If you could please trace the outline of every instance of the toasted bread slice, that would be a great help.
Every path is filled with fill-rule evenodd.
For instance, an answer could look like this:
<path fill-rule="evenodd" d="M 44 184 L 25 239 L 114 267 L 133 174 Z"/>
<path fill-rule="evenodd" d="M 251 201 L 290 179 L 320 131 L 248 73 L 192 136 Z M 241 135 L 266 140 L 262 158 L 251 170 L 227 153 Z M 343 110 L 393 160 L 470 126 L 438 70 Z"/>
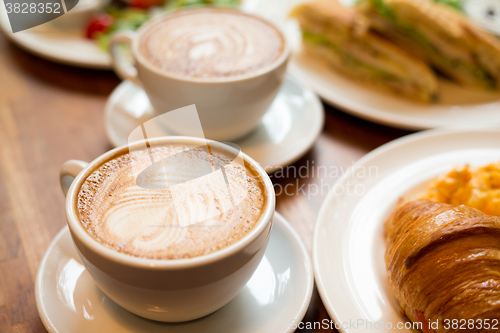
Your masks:
<path fill-rule="evenodd" d="M 495 90 L 500 88 L 500 42 L 490 34 L 478 28 L 457 10 L 441 4 L 423 0 L 362 0 L 357 6 L 369 19 L 372 28 L 412 54 L 427 62 L 449 77 L 462 84 L 476 86 Z"/>
<path fill-rule="evenodd" d="M 317 0 L 297 6 L 290 15 L 297 18 L 302 30 L 304 44 L 307 50 L 319 56 L 328 62 L 337 70 L 345 74 L 363 81 L 379 86 L 403 96 L 419 101 L 426 102 L 432 101 L 437 96 L 437 81 L 435 75 L 426 64 L 368 29 L 369 25 L 365 17 L 356 7 L 344 7 L 334 0 Z"/>

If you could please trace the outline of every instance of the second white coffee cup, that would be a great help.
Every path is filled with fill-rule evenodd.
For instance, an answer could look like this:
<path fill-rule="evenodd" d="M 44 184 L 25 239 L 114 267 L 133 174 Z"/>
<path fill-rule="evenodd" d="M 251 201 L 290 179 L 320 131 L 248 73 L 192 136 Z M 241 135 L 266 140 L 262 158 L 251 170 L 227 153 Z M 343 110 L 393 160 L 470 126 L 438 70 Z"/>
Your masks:
<path fill-rule="evenodd" d="M 197 78 L 175 75 L 162 70 L 150 63 L 139 51 L 140 42 L 149 26 L 161 20 L 168 20 L 171 14 L 175 16 L 177 12 L 163 14 L 145 24 L 135 33 L 130 31 L 117 32 L 111 39 L 110 48 L 114 68 L 117 74 L 123 79 L 129 80 L 142 87 L 148 96 L 154 109 L 155 116 L 189 105 L 195 104 L 197 109 L 204 135 L 208 139 L 220 141 L 231 141 L 248 134 L 257 126 L 275 98 L 282 84 L 290 51 L 285 38 L 283 37 L 284 47 L 278 58 L 269 65 L 257 70 L 245 74 L 213 79 L 207 78 Z M 172 120 L 168 125 L 169 129 L 180 135 L 199 136 L 199 126 L 191 126 L 188 119 Z M 127 44 L 131 50 L 134 60 L 132 63 L 119 44 Z M 226 9 L 229 13 L 237 11 Z M 193 11 L 198 9 L 192 9 L 184 11 Z M 243 15 L 238 11 L 236 15 Z"/>

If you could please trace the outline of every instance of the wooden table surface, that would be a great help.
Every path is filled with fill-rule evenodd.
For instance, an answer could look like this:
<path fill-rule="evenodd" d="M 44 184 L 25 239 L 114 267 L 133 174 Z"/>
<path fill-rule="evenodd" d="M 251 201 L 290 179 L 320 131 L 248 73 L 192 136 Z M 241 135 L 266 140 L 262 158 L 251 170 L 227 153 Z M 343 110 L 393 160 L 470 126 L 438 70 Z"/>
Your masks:
<path fill-rule="evenodd" d="M 49 244 L 58 231 L 66 225 L 64 206 L 64 197 L 59 186 L 59 167 L 68 159 L 92 160 L 112 148 L 105 135 L 103 123 L 103 110 L 107 98 L 120 81 L 112 72 L 74 68 L 42 60 L 16 47 L 0 35 L 0 309 L 0 332 L 46 332 L 35 308 L 34 282 L 38 266 Z M 325 105 L 325 127 L 319 139 L 311 150 L 291 167 L 334 166 L 344 169 L 370 151 L 385 143 L 408 133 L 358 119 Z M 310 251 L 316 217 L 328 191 L 324 190 L 316 194 L 312 190 L 315 184 L 326 189 L 334 183 L 337 178 L 294 178 L 276 174 L 272 178 L 278 187 L 293 184 L 287 188 L 295 195 L 283 193 L 277 197 L 277 209 L 297 230 Z M 320 321 L 328 316 L 316 289 L 304 321 L 309 322 Z M 296 332 L 326 332 L 331 330 L 311 330 L 303 329 Z"/>

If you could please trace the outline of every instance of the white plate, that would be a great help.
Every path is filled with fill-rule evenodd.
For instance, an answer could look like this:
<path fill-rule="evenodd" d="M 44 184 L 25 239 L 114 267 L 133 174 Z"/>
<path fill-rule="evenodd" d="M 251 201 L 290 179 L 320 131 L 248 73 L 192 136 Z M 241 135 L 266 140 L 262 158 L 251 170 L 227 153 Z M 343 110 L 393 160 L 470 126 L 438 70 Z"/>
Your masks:
<path fill-rule="evenodd" d="M 431 179 L 445 173 L 454 167 L 468 163 L 472 165 L 481 165 L 500 160 L 500 130 L 463 130 L 444 129 L 423 132 L 407 136 L 389 143 L 368 154 L 351 167 L 339 180 L 332 189 L 321 208 L 315 229 L 313 244 L 313 264 L 317 286 L 325 307 L 338 326 L 345 322 L 343 332 L 392 332 L 398 323 L 404 323 L 405 319 L 399 313 L 397 303 L 387 280 L 384 259 L 385 246 L 383 236 L 383 223 L 400 197 L 415 195 L 425 190 L 426 186 Z M 415 332 L 408 329 L 402 329 L 397 332 Z M 375 323 L 383 323 L 383 326 L 376 329 Z M 372 322 L 373 328 L 366 326 L 366 322 Z M 359 321 L 360 325 L 349 325 Z M 392 325 L 392 329 L 387 329 L 387 325 Z"/>
<path fill-rule="evenodd" d="M 465 13 L 479 24 L 483 28 L 500 37 L 500 2 L 496 0 L 463 0 L 462 7 Z"/>
<path fill-rule="evenodd" d="M 62 29 L 52 22 L 46 23 L 39 26 L 21 32 L 13 33 L 3 4 L 3 0 L 0 0 L 0 28 L 11 41 L 27 51 L 48 60 L 69 65 L 88 68 L 107 69 L 112 68 L 110 55 L 99 48 L 96 42 L 88 39 L 84 37 L 84 27 L 73 27 L 69 29 Z M 253 12 L 257 10 L 257 14 L 263 15 L 274 13 L 275 19 L 279 19 L 282 15 L 274 10 L 269 11 L 269 7 L 265 6 L 265 1 L 259 0 L 243 0 L 242 10 Z M 272 7 L 279 9 L 282 7 L 275 1 L 269 1 Z"/>
<path fill-rule="evenodd" d="M 84 37 L 84 28 L 77 27 L 66 29 L 60 29 L 52 21 L 33 28 L 15 33 L 12 32 L 3 1 L 0 1 L 0 28 L 10 40 L 22 48 L 45 59 L 69 65 L 90 68 L 103 69 L 107 69 L 111 68 L 111 60 L 109 55 L 105 52 L 101 50 L 95 42 Z M 61 18 L 55 18 L 55 21 Z"/>
<path fill-rule="evenodd" d="M 290 78 L 286 78 L 280 92 L 256 129 L 248 135 L 235 142 L 244 152 L 256 160 L 269 174 L 294 162 L 308 151 L 312 146 L 321 132 L 324 122 L 324 116 L 323 107 L 319 99 L 314 93 L 298 84 Z M 128 81 L 124 81 L 112 93 L 105 107 L 104 121 L 106 133 L 110 141 L 115 147 L 128 144 L 129 134 L 138 126 L 150 119 L 151 107 L 148 97 L 143 90 Z M 172 134 L 165 128 L 152 124 L 148 129 L 148 137 L 168 136 Z"/>
<path fill-rule="evenodd" d="M 27 51 L 45 59 L 63 64 L 86 68 L 107 69 L 111 69 L 112 67 L 110 55 L 98 47 L 97 43 L 84 37 L 84 27 L 76 26 L 66 29 L 62 29 L 53 23 L 58 19 L 24 31 L 13 33 L 9 23 L 3 0 L 0 0 L 0 28 L 11 41 Z M 245 3 L 248 8 L 260 8 L 259 0 L 245 0 Z"/>
<path fill-rule="evenodd" d="M 339 74 L 322 61 L 305 56 L 300 52 L 301 46 L 301 40 L 300 29 L 294 20 L 286 18 L 292 8 L 304 0 L 257 0 L 243 3 L 244 10 L 263 16 L 281 27 L 292 46 L 294 52 L 287 71 L 301 83 L 308 86 L 328 103 L 356 116 L 375 122 L 411 130 L 418 130 L 448 126 L 500 124 L 500 117 L 498 111 L 500 107 L 500 93 L 496 93 L 467 89 L 445 80 L 440 80 L 440 102 L 433 104 L 423 104 L 409 101 L 392 94 L 370 88 Z M 344 3 L 351 3 L 353 0 L 343 0 Z"/>
<path fill-rule="evenodd" d="M 313 276 L 311 264 L 307 251 L 300 238 L 294 230 L 282 216 L 276 213 L 271 237 L 264 258 L 251 279 L 237 297 L 217 312 L 198 320 L 177 324 L 167 324 L 144 319 L 128 312 L 117 305 L 101 292 L 82 265 L 74 247 L 68 228 L 64 227 L 54 239 L 41 262 L 37 273 L 35 289 L 37 309 L 44 325 L 49 332 L 69 332 L 73 333 L 86 332 L 167 332 L 171 333 L 208 332 L 233 333 L 276 332 L 292 332 L 291 321 L 300 322 L 305 314 L 311 298 L 313 286 Z"/>

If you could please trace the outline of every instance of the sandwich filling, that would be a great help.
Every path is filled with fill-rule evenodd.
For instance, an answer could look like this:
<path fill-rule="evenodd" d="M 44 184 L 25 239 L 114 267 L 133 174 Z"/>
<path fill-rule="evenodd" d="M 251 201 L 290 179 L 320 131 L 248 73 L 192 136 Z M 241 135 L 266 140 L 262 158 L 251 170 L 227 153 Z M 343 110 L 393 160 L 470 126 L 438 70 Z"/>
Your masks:
<path fill-rule="evenodd" d="M 404 80 L 391 72 L 363 61 L 347 50 L 342 48 L 337 44 L 328 38 L 326 34 L 313 32 L 313 31 L 306 30 L 302 32 L 304 41 L 312 45 L 326 48 L 329 52 L 337 53 L 342 63 L 350 68 L 353 68 L 366 73 L 368 75 L 373 75 L 381 79 L 388 80 L 404 81 Z"/>
<path fill-rule="evenodd" d="M 398 0 L 367 0 L 360 5 L 368 14 L 375 29 L 423 60 L 429 62 L 440 71 L 452 78 L 464 84 L 478 85 L 488 89 L 497 89 L 499 84 L 500 64 L 499 60 L 491 61 L 495 54 L 500 57 L 500 44 L 484 36 L 482 32 L 476 31 L 456 10 L 426 1 Z"/>
<path fill-rule="evenodd" d="M 307 50 L 321 57 L 342 73 L 378 85 L 402 95 L 421 101 L 428 102 L 435 98 L 437 87 L 437 81 L 431 70 L 421 61 L 412 57 L 380 36 L 368 30 L 363 17 L 355 8 L 348 8 L 334 5 L 335 1 L 313 1 L 296 8 L 292 14 L 297 18 L 302 29 L 303 40 Z"/>

